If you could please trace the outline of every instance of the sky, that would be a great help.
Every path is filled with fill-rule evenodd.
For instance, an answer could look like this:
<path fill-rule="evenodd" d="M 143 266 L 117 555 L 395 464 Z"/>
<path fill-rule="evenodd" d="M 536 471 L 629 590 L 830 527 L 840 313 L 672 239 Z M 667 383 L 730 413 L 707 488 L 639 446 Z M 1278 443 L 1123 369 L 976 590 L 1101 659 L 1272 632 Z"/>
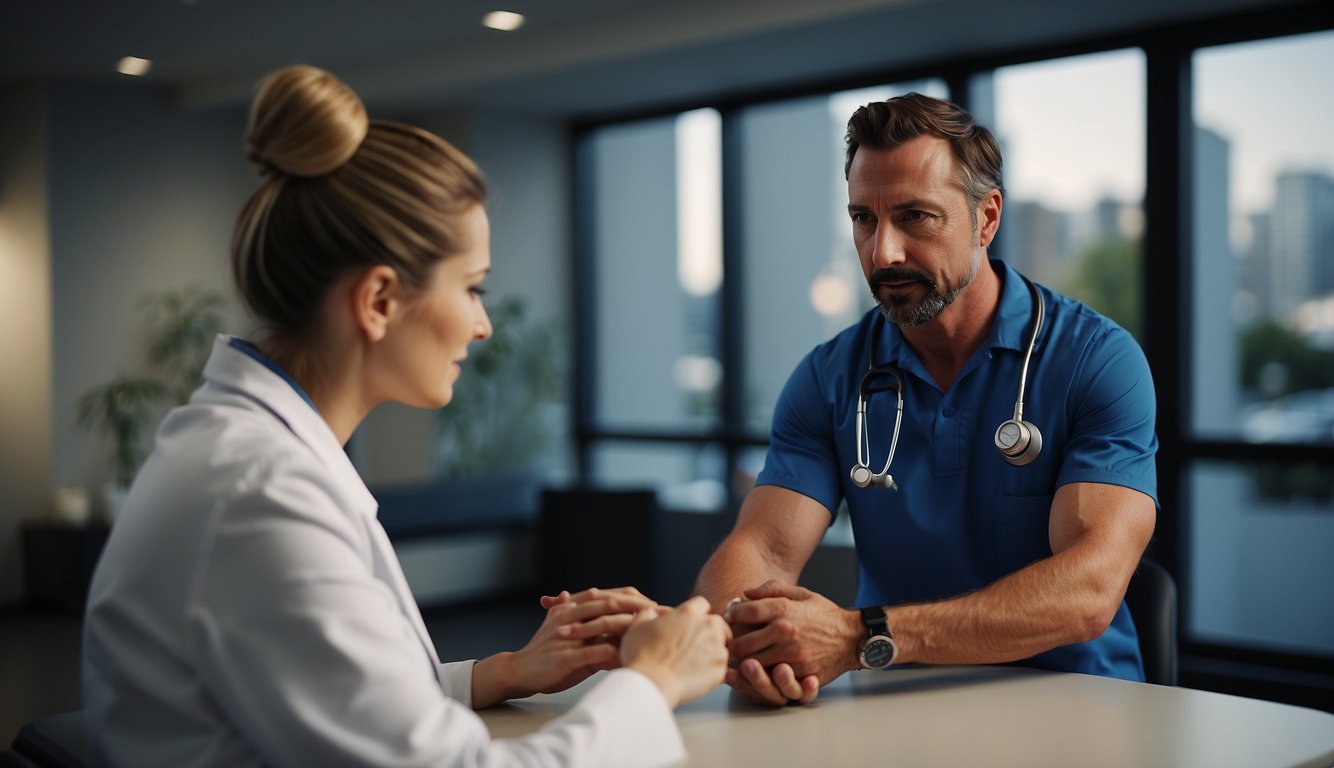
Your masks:
<path fill-rule="evenodd" d="M 1142 198 L 1144 183 L 1144 56 L 1138 48 L 1002 68 L 995 73 L 996 129 L 1005 151 L 1007 190 L 1016 197 L 1039 200 L 1056 209 L 1085 209 L 1106 191 L 1126 201 Z M 1195 122 L 1218 133 L 1230 142 L 1231 194 L 1234 215 L 1266 209 L 1272 204 L 1274 175 L 1282 168 L 1318 169 L 1334 175 L 1334 31 L 1201 49 L 1194 58 Z"/>
<path fill-rule="evenodd" d="M 1001 143 L 1007 196 L 1014 199 L 1037 200 L 1057 210 L 1086 210 L 1105 194 L 1124 200 L 1142 199 L 1144 184 L 1144 56 L 1140 50 L 1134 49 L 1040 62 L 998 69 L 994 78 L 996 117 L 992 128 Z"/>
<path fill-rule="evenodd" d="M 1246 213 L 1269 208 L 1273 198 L 1273 179 L 1276 171 L 1293 168 L 1316 169 L 1334 176 L 1334 31 L 1201 50 L 1195 57 L 1195 122 L 1222 135 L 1231 142 L 1232 201 L 1235 211 Z"/>

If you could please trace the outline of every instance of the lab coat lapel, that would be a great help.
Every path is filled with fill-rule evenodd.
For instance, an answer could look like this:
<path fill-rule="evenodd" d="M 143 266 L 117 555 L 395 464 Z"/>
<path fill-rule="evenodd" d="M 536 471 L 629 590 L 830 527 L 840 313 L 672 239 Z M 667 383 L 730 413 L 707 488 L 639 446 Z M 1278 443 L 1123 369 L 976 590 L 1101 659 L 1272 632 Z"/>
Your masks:
<path fill-rule="evenodd" d="M 389 540 L 377 518 L 371 516 L 366 518 L 366 524 L 370 534 L 373 550 L 375 575 L 392 587 L 403 614 L 408 617 L 433 665 L 432 672 L 442 684 L 446 682 L 443 678 L 441 664 L 437 651 L 421 616 L 419 608 L 404 575 L 400 564 Z"/>
<path fill-rule="evenodd" d="M 372 544 L 373 571 L 376 577 L 391 587 L 402 612 L 412 625 L 432 664 L 432 674 L 441 680 L 441 666 L 438 655 L 392 546 L 377 518 L 378 503 L 367 488 L 326 422 L 286 381 L 231 345 L 227 336 L 219 335 L 205 369 L 205 377 L 209 382 L 241 393 L 272 413 L 327 466 L 348 504 L 361 513 Z"/>

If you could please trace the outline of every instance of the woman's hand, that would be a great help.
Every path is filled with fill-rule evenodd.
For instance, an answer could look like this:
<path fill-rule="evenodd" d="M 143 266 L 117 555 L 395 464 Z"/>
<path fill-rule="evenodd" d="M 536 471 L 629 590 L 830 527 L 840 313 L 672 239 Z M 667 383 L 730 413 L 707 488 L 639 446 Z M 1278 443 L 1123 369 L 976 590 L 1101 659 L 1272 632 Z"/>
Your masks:
<path fill-rule="evenodd" d="M 703 695 L 723 683 L 729 657 L 728 646 L 731 636 L 729 626 L 719 615 L 711 614 L 708 602 L 703 597 L 697 596 L 683 603 L 674 610 L 652 609 L 643 611 L 636 616 L 621 641 L 620 652 L 624 665 L 642 673 L 655 683 L 672 707 Z"/>
<path fill-rule="evenodd" d="M 473 672 L 472 696 L 474 708 L 481 709 L 508 699 L 564 690 L 582 681 L 596 671 L 620 667 L 621 661 L 618 649 L 622 637 L 638 613 L 657 611 L 657 604 L 632 587 L 611 589 L 594 588 L 573 594 L 564 591 L 555 596 L 543 596 L 540 602 L 547 611 L 547 616 L 530 641 L 518 652 L 497 654 L 478 663 Z"/>

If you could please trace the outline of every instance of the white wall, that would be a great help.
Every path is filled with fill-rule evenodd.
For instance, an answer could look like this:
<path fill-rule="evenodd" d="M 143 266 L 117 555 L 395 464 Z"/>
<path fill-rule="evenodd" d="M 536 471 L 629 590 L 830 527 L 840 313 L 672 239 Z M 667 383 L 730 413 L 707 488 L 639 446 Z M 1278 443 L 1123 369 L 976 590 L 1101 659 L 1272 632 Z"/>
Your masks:
<path fill-rule="evenodd" d="M 50 246 L 47 223 L 47 184 L 45 164 L 46 95 L 43 89 L 34 86 L 0 90 L 0 104 L 5 104 L 5 118 L 0 121 L 0 604 L 16 601 L 21 596 L 19 519 L 44 513 L 50 496 L 48 481 L 52 456 L 50 426 L 51 402 L 51 289 Z"/>

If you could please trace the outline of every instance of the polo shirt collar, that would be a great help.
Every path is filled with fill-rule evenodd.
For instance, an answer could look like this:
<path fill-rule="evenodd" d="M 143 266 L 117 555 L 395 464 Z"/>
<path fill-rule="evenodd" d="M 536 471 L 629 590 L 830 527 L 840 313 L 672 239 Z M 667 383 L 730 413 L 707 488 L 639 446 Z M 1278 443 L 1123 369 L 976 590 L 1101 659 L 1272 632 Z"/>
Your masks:
<path fill-rule="evenodd" d="M 999 311 L 992 328 L 989 341 L 982 349 L 986 350 L 1003 349 L 1026 350 L 1034 309 L 1032 299 L 1023 277 L 1013 268 L 1002 260 L 990 259 L 987 264 L 997 273 L 1002 282 Z M 880 347 L 882 357 L 877 357 L 876 363 L 895 365 L 905 370 L 910 370 L 927 379 L 926 374 L 912 349 L 906 344 L 898 327 L 874 315 L 880 314 L 879 308 L 872 308 L 872 323 L 883 323 Z"/>
<path fill-rule="evenodd" d="M 999 260 L 990 260 L 991 265 L 1003 282 L 997 321 L 993 323 L 989 347 L 995 349 L 1026 350 L 1035 310 L 1031 294 L 1023 277 L 1013 267 Z"/>

